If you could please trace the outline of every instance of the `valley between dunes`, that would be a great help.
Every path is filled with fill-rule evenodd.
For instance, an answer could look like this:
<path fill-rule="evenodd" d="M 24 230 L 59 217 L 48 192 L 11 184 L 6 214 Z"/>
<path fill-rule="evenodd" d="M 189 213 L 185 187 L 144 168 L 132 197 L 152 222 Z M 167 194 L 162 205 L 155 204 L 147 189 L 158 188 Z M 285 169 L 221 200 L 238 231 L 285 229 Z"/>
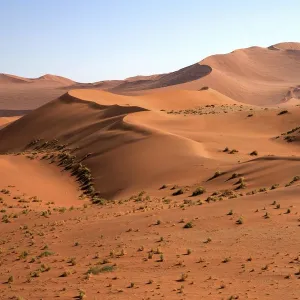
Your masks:
<path fill-rule="evenodd" d="M 0 76 L 0 276 L 0 299 L 9 299 L 186 299 L 300 299 L 300 212 L 299 208 L 300 158 L 299 152 L 300 132 L 300 47 L 298 43 L 282 43 L 265 48 L 253 47 L 234 51 L 228 54 L 211 56 L 196 64 L 171 73 L 86 84 L 78 83 L 62 77 L 51 75 L 30 79 L 4 74 Z"/>

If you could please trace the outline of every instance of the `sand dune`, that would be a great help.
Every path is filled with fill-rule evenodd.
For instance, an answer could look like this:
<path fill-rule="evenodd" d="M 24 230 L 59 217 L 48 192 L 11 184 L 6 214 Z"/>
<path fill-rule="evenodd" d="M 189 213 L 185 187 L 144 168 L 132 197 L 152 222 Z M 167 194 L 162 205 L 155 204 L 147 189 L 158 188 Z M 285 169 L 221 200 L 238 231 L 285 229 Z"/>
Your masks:
<path fill-rule="evenodd" d="M 2 153 L 9 151 L 23 151 L 24 147 L 34 139 L 42 138 L 49 141 L 55 139 L 74 148 L 80 147 L 75 152 L 76 156 L 83 157 L 89 153 L 93 154 L 84 162 L 92 171 L 97 188 L 105 198 L 114 198 L 121 195 L 128 195 L 147 187 L 156 186 L 167 181 L 188 181 L 196 177 L 198 173 L 204 166 L 213 172 L 218 166 L 227 165 L 233 162 L 237 162 L 236 156 L 224 155 L 221 150 L 227 146 L 238 149 L 241 153 L 239 160 L 248 158 L 254 144 L 261 155 L 267 155 L 272 154 L 271 150 L 282 155 L 297 154 L 297 148 L 283 141 L 274 140 L 274 137 L 298 125 L 299 111 L 295 110 L 289 118 L 277 115 L 276 111 L 259 111 L 255 113 L 255 118 L 247 118 L 248 111 L 233 114 L 194 116 L 185 117 L 169 115 L 164 112 L 159 112 L 161 108 L 172 107 L 177 110 L 183 107 L 182 103 L 184 98 L 186 107 L 200 104 L 202 96 L 205 104 L 205 98 L 214 99 L 218 104 L 235 102 L 209 89 L 202 91 L 183 91 L 176 93 L 165 92 L 143 96 L 121 96 L 102 91 L 84 90 L 75 90 L 59 98 L 28 114 L 0 131 L 0 145 L 0 149 Z M 130 170 L 130 174 L 125 170 Z"/>
<path fill-rule="evenodd" d="M 7 83 L 5 84 L 12 83 L 29 83 L 48 82 L 57 83 L 61 85 L 71 85 L 76 83 L 70 79 L 60 76 L 48 74 L 46 74 L 37 78 L 26 78 L 8 74 L 5 74 L 1 73 L 0 76 L 0 84 Z"/>
<path fill-rule="evenodd" d="M 188 139 L 155 130 L 152 130 L 142 125 L 132 125 L 124 121 L 124 116 L 146 109 L 134 106 L 122 106 L 116 105 L 106 106 L 93 102 L 82 101 L 68 94 L 59 99 L 49 103 L 3 129 L 0 133 L 0 140 L 7 142 L 0 146 L 2 153 L 8 151 L 21 151 L 32 139 L 39 138 L 50 140 L 56 138 L 63 143 L 67 143 L 71 148 L 80 147 L 75 153 L 80 157 L 92 152 L 92 157 L 86 160 L 86 165 L 92 169 L 96 184 L 105 197 L 113 197 L 122 192 L 127 194 L 142 188 L 155 177 L 153 184 L 158 184 L 164 177 L 166 172 L 177 173 L 180 169 L 184 170 L 186 165 L 195 164 L 203 159 L 205 152 L 200 144 Z M 130 176 L 126 170 L 131 169 Z M 158 150 L 153 152 L 153 146 Z M 160 168 L 163 163 L 164 167 Z"/>
<path fill-rule="evenodd" d="M 283 42 L 285 43 L 280 43 L 270 46 L 271 49 L 271 47 L 273 48 L 283 50 L 295 50 L 299 51 L 300 49 L 300 43 L 294 42 Z"/>
<path fill-rule="evenodd" d="M 211 67 L 212 71 L 208 74 L 200 79 L 190 80 L 185 83 L 166 87 L 165 89 L 199 90 L 203 87 L 207 86 L 237 101 L 249 104 L 260 105 L 273 105 L 281 102 L 290 88 L 297 86 L 299 81 L 300 57 L 300 52 L 284 50 L 282 51 L 272 51 L 268 49 L 256 47 L 250 47 L 252 48 L 236 50 L 231 53 L 222 55 L 214 55 L 199 62 L 199 65 L 207 65 Z"/>
<path fill-rule="evenodd" d="M 17 76 L 8 74 L 0 73 L 0 84 L 3 83 L 7 84 L 10 83 L 30 83 L 31 81 L 30 79 Z"/>
<path fill-rule="evenodd" d="M 63 85 L 72 85 L 76 83 L 73 80 L 60 76 L 50 74 L 46 74 L 38 78 L 34 79 L 31 80 L 34 81 L 43 81 L 56 82 Z"/>
<path fill-rule="evenodd" d="M 223 95 L 212 89 L 196 91 L 180 90 L 172 91 L 174 90 L 164 90 L 142 95 L 134 96 L 119 95 L 108 92 L 89 89 L 90 90 L 73 90 L 69 92 L 69 94 L 84 100 L 91 101 L 106 105 L 116 104 L 126 106 L 126 105 L 137 106 L 152 110 L 173 109 L 175 110 L 196 107 L 211 104 L 209 105 L 239 104 L 239 103 Z"/>

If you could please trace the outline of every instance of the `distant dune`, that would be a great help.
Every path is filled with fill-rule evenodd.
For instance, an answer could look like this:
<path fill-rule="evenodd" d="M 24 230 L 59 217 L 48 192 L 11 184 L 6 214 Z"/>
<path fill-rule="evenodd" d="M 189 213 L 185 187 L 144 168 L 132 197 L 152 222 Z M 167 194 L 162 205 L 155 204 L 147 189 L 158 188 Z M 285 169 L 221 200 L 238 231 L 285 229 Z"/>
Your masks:
<path fill-rule="evenodd" d="M 170 90 L 198 91 L 204 87 L 208 87 L 225 96 L 235 101 L 253 105 L 275 105 L 286 102 L 290 99 L 288 95 L 291 90 L 297 89 L 300 81 L 300 43 L 289 42 L 276 44 L 266 48 L 254 47 L 236 50 L 230 53 L 210 56 L 195 64 L 170 73 L 143 76 L 139 75 L 122 80 L 107 80 L 91 83 L 78 83 L 66 78 L 49 74 L 33 79 L 4 74 L 0 74 L 0 83 L 3 87 L 0 91 L 0 96 L 4 101 L 5 108 L 27 109 L 29 106 L 7 107 L 7 103 L 19 96 L 38 98 L 34 103 L 28 104 L 37 107 L 63 94 L 66 90 L 77 89 L 96 89 L 108 91 L 116 94 L 131 95 L 142 95 Z"/>
<path fill-rule="evenodd" d="M 67 78 L 55 75 L 47 74 L 37 78 L 28 78 L 20 77 L 13 75 L 1 73 L 0 76 L 0 84 L 7 83 L 5 84 L 12 83 L 39 83 L 43 82 L 43 83 L 47 82 L 58 83 L 58 84 L 66 86 L 67 85 L 71 85 L 75 84 L 75 82 Z"/>
<path fill-rule="evenodd" d="M 271 47 L 282 50 L 295 50 L 299 51 L 300 49 L 300 43 L 294 42 L 283 42 L 285 43 L 280 43 L 270 46 Z"/>
<path fill-rule="evenodd" d="M 0 73 L 0 84 L 3 83 L 7 84 L 12 83 L 30 83 L 31 81 L 30 79 L 17 76 L 8 74 Z"/>

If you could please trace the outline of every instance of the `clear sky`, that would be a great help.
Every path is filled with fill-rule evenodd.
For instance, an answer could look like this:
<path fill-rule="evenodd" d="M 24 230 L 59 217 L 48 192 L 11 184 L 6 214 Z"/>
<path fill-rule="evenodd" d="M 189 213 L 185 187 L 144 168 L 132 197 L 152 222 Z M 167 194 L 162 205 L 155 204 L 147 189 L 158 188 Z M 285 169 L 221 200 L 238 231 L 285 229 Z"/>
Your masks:
<path fill-rule="evenodd" d="M 27 77 L 37 77 L 47 73 L 64 76 L 80 82 L 92 82 L 107 79 L 121 79 L 131 76 L 170 72 L 194 63 L 212 54 L 229 52 L 235 49 L 256 45 L 264 47 L 283 41 L 300 41 L 300 0 L 294 0 L 188 0 L 37 0 L 0 0 L 0 72 Z"/>

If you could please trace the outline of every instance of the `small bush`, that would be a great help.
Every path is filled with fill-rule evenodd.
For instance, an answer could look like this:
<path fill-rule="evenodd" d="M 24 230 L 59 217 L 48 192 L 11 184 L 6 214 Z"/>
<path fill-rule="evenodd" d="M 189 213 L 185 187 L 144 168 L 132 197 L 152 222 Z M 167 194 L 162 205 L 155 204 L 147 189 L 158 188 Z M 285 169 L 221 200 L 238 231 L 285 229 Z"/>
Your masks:
<path fill-rule="evenodd" d="M 186 280 L 188 278 L 188 274 L 186 273 L 182 273 L 180 279 L 178 281 L 182 282 Z"/>
<path fill-rule="evenodd" d="M 182 227 L 186 229 L 187 229 L 195 227 L 194 226 L 194 225 L 191 221 L 187 223 Z"/>
<path fill-rule="evenodd" d="M 13 283 L 14 279 L 15 278 L 11 275 L 12 276 L 9 276 L 7 283 L 9 284 Z"/>
<path fill-rule="evenodd" d="M 238 150 L 234 149 L 233 149 L 228 153 L 230 154 L 234 154 L 240 152 Z"/>
<path fill-rule="evenodd" d="M 271 186 L 270 190 L 273 190 L 279 187 L 279 184 L 275 184 Z"/>
<path fill-rule="evenodd" d="M 283 110 L 279 112 L 278 115 L 282 115 L 288 113 L 288 110 Z"/>
<path fill-rule="evenodd" d="M 101 273 L 111 272 L 115 270 L 115 266 L 113 265 L 105 265 L 107 266 L 99 267 L 101 266 L 96 266 L 92 267 L 88 270 L 87 274 L 90 274 L 97 275 Z"/>
<path fill-rule="evenodd" d="M 197 187 L 199 188 L 196 188 L 192 194 L 192 196 L 197 196 L 202 194 L 206 191 L 205 188 L 201 187 Z"/>
<path fill-rule="evenodd" d="M 183 189 L 179 189 L 172 194 L 174 196 L 180 195 L 184 193 Z"/>
<path fill-rule="evenodd" d="M 240 225 L 244 223 L 243 217 L 241 216 L 236 222 L 236 224 Z"/>
<path fill-rule="evenodd" d="M 166 186 L 165 184 L 161 186 L 160 189 L 160 190 L 163 189 L 167 188 L 167 184 Z"/>

